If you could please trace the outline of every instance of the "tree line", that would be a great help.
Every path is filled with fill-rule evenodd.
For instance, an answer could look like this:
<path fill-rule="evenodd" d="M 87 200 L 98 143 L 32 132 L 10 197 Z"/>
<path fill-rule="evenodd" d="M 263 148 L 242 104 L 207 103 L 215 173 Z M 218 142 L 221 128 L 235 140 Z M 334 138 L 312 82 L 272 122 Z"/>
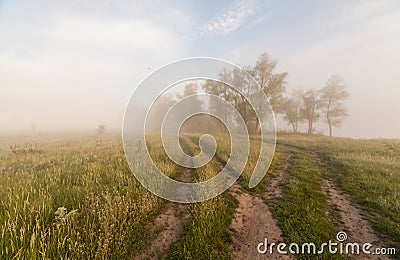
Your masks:
<path fill-rule="evenodd" d="M 262 53 L 254 65 L 244 67 L 244 70 L 236 69 L 232 71 L 221 71 L 219 75 L 220 82 L 213 80 L 206 80 L 203 84 L 190 83 L 185 86 L 183 93 L 172 95 L 168 95 L 155 104 L 152 115 L 160 120 L 154 120 L 157 124 L 158 128 L 165 111 L 182 97 L 195 94 L 200 89 L 207 93 L 218 96 L 229 102 L 238 110 L 245 122 L 249 133 L 253 134 L 257 134 L 260 130 L 259 120 L 254 111 L 250 103 L 244 96 L 221 82 L 228 82 L 234 85 L 241 84 L 243 91 L 254 100 L 258 98 L 254 90 L 246 80 L 244 73 L 250 74 L 257 82 L 269 100 L 269 102 L 275 114 L 281 114 L 288 125 L 290 125 L 294 133 L 298 133 L 300 123 L 306 123 L 307 127 L 307 133 L 311 136 L 314 132 L 314 127 L 316 122 L 323 120 L 326 124 L 331 137 L 333 134 L 333 129 L 339 127 L 342 122 L 348 115 L 344 102 L 349 96 L 343 79 L 337 75 L 332 75 L 320 89 L 305 89 L 298 88 L 288 94 L 286 89 L 288 72 L 276 72 L 277 62 L 270 57 L 267 53 Z M 184 124 L 182 130 L 190 132 L 203 131 L 220 132 L 226 130 L 223 124 L 211 116 L 198 117 L 196 120 L 189 120 Z M 199 106 L 207 105 L 211 115 L 214 109 L 221 109 L 214 104 L 203 100 L 199 100 L 193 103 L 191 109 L 195 112 Z M 237 120 L 226 111 L 224 120 Z"/>
<path fill-rule="evenodd" d="M 307 132 L 310 136 L 313 134 L 314 124 L 322 118 L 327 123 L 330 136 L 333 136 L 333 127 L 340 127 L 340 126 L 344 118 L 348 116 L 347 110 L 343 103 L 349 96 L 343 81 L 338 75 L 332 75 L 321 89 L 311 89 L 307 90 L 297 89 L 288 97 L 286 97 L 281 105 L 282 112 L 286 121 L 292 126 L 293 132 L 297 133 L 299 123 L 306 122 L 308 126 Z"/>

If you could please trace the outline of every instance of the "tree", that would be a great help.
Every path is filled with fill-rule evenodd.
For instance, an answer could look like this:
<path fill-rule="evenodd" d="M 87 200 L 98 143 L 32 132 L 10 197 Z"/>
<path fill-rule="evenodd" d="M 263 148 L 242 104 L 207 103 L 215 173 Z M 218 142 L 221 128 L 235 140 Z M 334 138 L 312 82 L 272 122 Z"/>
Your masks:
<path fill-rule="evenodd" d="M 303 119 L 301 112 L 302 100 L 301 98 L 303 94 L 303 91 L 299 89 L 294 91 L 291 97 L 289 97 L 285 98 L 282 104 L 282 108 L 284 116 L 284 119 L 292 126 L 294 134 L 298 132 L 298 125 Z"/>
<path fill-rule="evenodd" d="M 301 115 L 308 123 L 308 132 L 307 130 L 308 135 L 312 135 L 313 131 L 313 126 L 315 122 L 317 122 L 320 116 L 319 110 L 321 105 L 321 101 L 319 98 L 319 93 L 317 90 L 311 89 L 304 93 L 301 98 L 302 100 L 302 107 L 300 111 Z"/>
<path fill-rule="evenodd" d="M 266 53 L 262 53 L 254 66 L 246 66 L 244 70 L 236 69 L 229 71 L 224 70 L 219 73 L 219 82 L 215 82 L 211 80 L 207 80 L 202 86 L 206 93 L 212 94 L 220 97 L 233 105 L 237 110 L 245 122 L 249 133 L 254 133 L 256 134 L 260 132 L 260 120 L 256 114 L 255 109 L 259 111 L 267 104 L 260 102 L 256 102 L 263 100 L 258 93 L 258 86 L 254 85 L 247 77 L 247 72 L 254 78 L 266 95 L 273 110 L 278 113 L 282 111 L 283 94 L 285 89 L 287 73 L 275 73 L 276 64 Z M 220 82 L 226 82 L 234 86 L 241 86 L 242 94 L 230 88 Z M 227 110 L 223 111 L 224 120 L 239 120 L 233 115 L 229 115 Z M 216 106 L 210 102 L 207 107 L 213 112 Z M 254 109 L 251 104 L 259 106 Z M 244 97 L 249 96 L 252 102 Z"/>
<path fill-rule="evenodd" d="M 100 134 L 104 133 L 105 129 L 105 125 L 102 123 L 98 125 L 96 130 L 98 130 L 96 131 Z"/>
<path fill-rule="evenodd" d="M 184 86 L 184 91 L 183 95 L 177 95 L 177 100 L 181 100 L 183 98 L 193 95 L 197 95 L 199 86 L 194 82 L 190 82 Z M 184 126 L 183 124 L 181 131 L 188 132 L 193 133 L 198 132 L 201 130 L 195 118 L 198 116 L 194 116 L 194 118 L 192 118 L 184 122 Z M 204 102 L 197 97 L 192 99 L 190 107 L 185 108 L 189 114 L 194 114 L 200 111 Z"/>
<path fill-rule="evenodd" d="M 237 107 L 238 103 L 237 93 L 232 89 L 228 86 L 223 83 L 222 82 L 232 82 L 233 78 L 233 72 L 231 71 L 224 70 L 219 73 L 219 79 L 221 82 L 213 80 L 206 80 L 204 84 L 200 87 L 207 93 L 217 96 Z M 224 133 L 227 131 L 223 123 L 219 121 L 215 121 L 212 123 L 220 122 L 210 127 L 215 129 L 209 129 L 215 131 L 218 131 Z M 223 116 L 222 121 L 234 120 L 233 115 L 229 114 L 229 111 L 224 106 L 224 111 L 222 111 Z M 213 114 L 216 110 L 221 108 L 218 105 L 209 100 L 208 107 L 209 112 Z"/>
<path fill-rule="evenodd" d="M 257 61 L 254 67 L 247 67 L 246 70 L 257 82 L 266 95 L 273 110 L 273 111 L 277 113 L 282 112 L 283 94 L 285 90 L 286 81 L 287 73 L 276 73 L 275 70 L 277 62 L 272 60 L 268 54 L 264 52 L 260 56 Z M 255 116 L 255 132 L 258 133 L 260 125 L 259 124 L 259 118 Z M 260 98 L 255 96 L 252 98 Z"/>
<path fill-rule="evenodd" d="M 323 106 L 323 110 L 325 115 L 325 119 L 328 124 L 329 128 L 329 133 L 332 138 L 333 132 L 333 127 L 339 127 L 342 122 L 344 118 L 348 116 L 347 110 L 345 106 L 341 103 L 346 100 L 349 95 L 345 87 L 344 81 L 337 75 L 332 75 L 328 80 L 325 86 L 321 91 L 321 99 Z"/>
<path fill-rule="evenodd" d="M 158 133 L 161 129 L 162 123 L 165 116 L 168 111 L 177 101 L 172 93 L 165 92 L 160 96 L 158 97 L 152 106 L 149 112 L 148 113 L 146 121 L 146 131 L 156 132 Z"/>
<path fill-rule="evenodd" d="M 285 90 L 286 81 L 287 73 L 278 73 L 274 72 L 278 62 L 271 60 L 270 56 L 266 53 L 262 53 L 253 68 L 248 68 L 247 70 L 249 74 L 253 76 L 265 93 L 269 100 L 270 104 L 272 108 L 275 112 L 281 112 L 282 108 L 283 94 Z"/>
<path fill-rule="evenodd" d="M 258 86 L 251 81 L 248 77 L 247 69 L 242 70 L 240 69 L 234 69 L 232 72 L 232 80 L 230 83 L 235 86 L 240 86 L 242 93 L 236 92 L 232 97 L 233 103 L 236 109 L 238 110 L 246 125 L 248 132 L 252 134 L 259 132 L 259 120 L 252 105 L 259 106 L 254 108 L 260 110 L 265 105 L 260 102 L 256 102 L 256 100 L 261 98 L 257 93 L 259 90 Z M 246 95 L 250 100 L 245 97 Z M 237 117 L 236 120 L 240 120 Z"/>

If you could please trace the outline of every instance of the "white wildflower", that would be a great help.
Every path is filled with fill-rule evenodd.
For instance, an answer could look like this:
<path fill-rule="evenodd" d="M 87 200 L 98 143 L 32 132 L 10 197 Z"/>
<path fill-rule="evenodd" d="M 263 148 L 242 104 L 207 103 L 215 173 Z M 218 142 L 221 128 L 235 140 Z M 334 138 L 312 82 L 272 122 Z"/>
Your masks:
<path fill-rule="evenodd" d="M 77 213 L 78 210 L 73 210 L 68 213 L 67 214 L 67 209 L 64 207 L 59 207 L 55 213 L 55 219 L 57 222 L 62 224 L 66 222 L 68 219 L 70 217 L 76 213 Z"/>

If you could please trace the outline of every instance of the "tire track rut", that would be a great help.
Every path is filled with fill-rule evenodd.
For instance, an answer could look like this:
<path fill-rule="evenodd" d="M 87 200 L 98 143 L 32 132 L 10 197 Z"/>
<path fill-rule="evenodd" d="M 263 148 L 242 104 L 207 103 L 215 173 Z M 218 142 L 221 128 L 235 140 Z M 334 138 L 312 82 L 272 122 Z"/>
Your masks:
<path fill-rule="evenodd" d="M 365 243 L 370 243 L 374 246 L 370 249 L 371 253 L 376 247 L 385 247 L 372 228 L 369 222 L 363 217 L 360 209 L 352 201 L 350 195 L 342 191 L 337 185 L 333 179 L 324 162 L 315 152 L 312 155 L 316 161 L 320 169 L 323 171 L 324 175 L 321 186 L 322 191 L 327 198 L 327 202 L 338 209 L 341 220 L 341 223 L 338 223 L 338 227 L 339 231 L 345 231 L 348 236 L 346 243 L 357 243 L 361 245 Z M 391 259 L 387 256 L 380 256 L 368 255 L 362 254 L 363 259 Z"/>
<path fill-rule="evenodd" d="M 273 173 L 271 180 L 270 180 L 267 188 L 266 197 L 267 200 L 273 200 L 281 198 L 283 195 L 282 184 L 283 186 L 284 181 L 288 179 L 289 175 L 288 171 L 289 163 L 292 157 L 292 153 L 288 153 L 285 163 L 281 169 Z"/>
<path fill-rule="evenodd" d="M 258 244 L 262 242 L 267 238 L 270 244 L 272 242 L 278 243 L 282 241 L 282 233 L 268 206 L 261 198 L 246 193 L 236 181 L 228 191 L 238 200 L 239 204 L 235 211 L 230 227 L 232 231 L 233 244 L 232 244 L 230 256 L 234 259 L 293 259 L 291 256 L 278 254 L 275 249 L 273 254 L 266 253 L 265 255 L 258 253 L 257 248 Z M 287 175 L 283 173 L 284 169 L 276 175 L 282 178 L 276 181 L 274 177 L 274 184 L 273 189 L 281 189 L 279 184 Z M 219 167 L 222 169 L 223 165 L 219 163 Z M 282 195 L 282 190 L 277 192 Z"/>
<path fill-rule="evenodd" d="M 189 208 L 189 204 L 177 203 L 173 202 L 169 202 L 167 209 L 156 218 L 149 226 L 149 230 L 153 231 L 150 233 L 157 233 L 157 229 L 158 230 L 162 229 L 162 231 L 156 235 L 156 238 L 152 242 L 148 249 L 142 254 L 136 257 L 135 259 L 158 259 L 161 257 L 166 257 L 169 252 L 171 247 L 174 243 L 178 241 L 184 229 L 185 224 L 187 223 L 190 218 Z M 192 182 L 191 173 L 192 169 L 185 169 L 181 175 L 177 179 L 182 182 Z"/>

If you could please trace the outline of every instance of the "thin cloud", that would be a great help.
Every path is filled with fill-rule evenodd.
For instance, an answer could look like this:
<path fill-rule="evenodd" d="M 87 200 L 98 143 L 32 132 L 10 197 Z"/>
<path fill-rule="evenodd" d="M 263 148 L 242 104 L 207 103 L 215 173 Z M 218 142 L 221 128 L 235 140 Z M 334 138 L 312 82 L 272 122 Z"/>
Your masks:
<path fill-rule="evenodd" d="M 251 5 L 240 2 L 227 11 L 221 14 L 215 18 L 210 22 L 201 27 L 200 32 L 201 35 L 208 34 L 227 34 L 233 32 L 239 28 L 243 24 L 247 21 L 248 18 L 254 14 L 254 10 Z"/>
<path fill-rule="evenodd" d="M 56 22 L 54 27 L 48 31 L 47 38 L 58 43 L 65 42 L 69 44 L 75 44 L 82 48 L 89 47 L 91 48 L 96 47 L 113 50 L 123 49 L 132 52 L 132 50 L 149 51 L 159 54 L 164 54 L 171 51 L 175 52 L 180 49 L 180 43 L 178 35 L 171 31 L 165 29 L 158 25 L 155 25 L 146 20 L 116 21 L 106 21 L 76 17 L 63 17 Z"/>

